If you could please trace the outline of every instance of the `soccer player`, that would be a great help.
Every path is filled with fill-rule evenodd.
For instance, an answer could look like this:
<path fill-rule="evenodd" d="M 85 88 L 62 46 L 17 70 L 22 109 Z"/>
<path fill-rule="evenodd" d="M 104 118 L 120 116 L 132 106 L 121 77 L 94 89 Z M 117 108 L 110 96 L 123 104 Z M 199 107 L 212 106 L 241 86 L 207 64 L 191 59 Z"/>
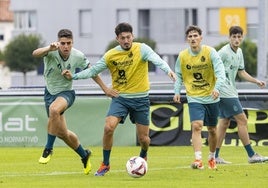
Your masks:
<path fill-rule="evenodd" d="M 69 71 L 65 71 L 65 76 L 69 79 L 85 79 L 94 76 L 107 69 L 109 69 L 112 79 L 112 87 L 119 92 L 119 97 L 113 97 L 106 118 L 103 137 L 103 160 L 100 167 L 95 174 L 95 176 L 103 176 L 110 170 L 110 156 L 112 148 L 114 132 L 119 123 L 123 123 L 129 113 L 130 119 L 136 125 L 137 135 L 141 148 L 139 156 L 147 160 L 147 152 L 150 144 L 149 131 L 149 111 L 150 105 L 149 96 L 149 86 L 148 63 L 150 61 L 160 68 L 173 80 L 175 80 L 175 73 L 170 68 L 167 63 L 160 58 L 149 46 L 143 43 L 133 42 L 134 37 L 131 24 L 125 23 L 119 23 L 115 29 L 116 39 L 119 45 L 105 53 L 103 57 L 94 65 L 89 69 L 83 71 L 72 76 Z"/>
<path fill-rule="evenodd" d="M 218 123 L 218 139 L 216 149 L 216 160 L 217 164 L 229 164 L 230 162 L 223 159 L 219 157 L 220 148 L 225 137 L 227 128 L 229 127 L 231 118 L 233 117 L 237 124 L 239 138 L 240 138 L 243 144 L 248 156 L 248 163 L 254 163 L 263 162 L 268 160 L 268 157 L 263 157 L 255 152 L 251 146 L 248 132 L 247 127 L 247 118 L 243 110 L 240 102 L 238 97 L 238 93 L 235 85 L 235 79 L 237 75 L 242 79 L 256 84 L 261 88 L 264 88 L 266 84 L 265 82 L 254 78 L 248 74 L 245 70 L 243 55 L 241 48 L 239 47 L 243 39 L 243 29 L 238 26 L 232 26 L 229 30 L 229 43 L 222 47 L 218 52 L 224 64 L 225 72 L 227 78 L 225 83 L 222 87 L 220 91 L 220 117 Z"/>
<path fill-rule="evenodd" d="M 63 29 L 58 32 L 58 42 L 53 42 L 48 46 L 39 48 L 33 51 L 33 56 L 38 57 L 43 57 L 45 66 L 44 71 L 44 76 L 46 83 L 44 94 L 45 105 L 48 117 L 47 133 L 47 142 L 42 155 L 39 160 L 39 163 L 44 164 L 49 162 L 53 151 L 53 147 L 56 137 L 61 139 L 80 156 L 83 164 L 85 174 L 89 173 L 91 169 L 91 164 L 89 158 L 91 154 L 91 150 L 86 150 L 82 147 L 76 134 L 72 131 L 68 130 L 64 113 L 69 107 L 71 107 L 75 99 L 75 92 L 72 88 L 72 81 L 68 80 L 62 75 L 62 71 L 67 69 L 73 73 L 74 73 L 77 68 L 84 69 L 88 68 L 90 64 L 88 60 L 83 53 L 74 48 L 73 47 L 73 32 L 67 29 Z M 107 87 L 98 76 L 93 78 L 96 83 L 98 83 L 105 93 L 110 96 L 117 93 Z"/>
<path fill-rule="evenodd" d="M 202 30 L 197 26 L 192 25 L 187 28 L 185 33 L 189 48 L 186 49 L 180 52 L 175 65 L 175 72 L 177 76 L 177 80 L 174 85 L 175 94 L 173 98 L 174 102 L 180 103 L 180 94 L 183 82 L 186 89 L 186 95 L 188 103 L 192 132 L 192 142 L 194 151 L 195 159 L 191 166 L 194 169 L 205 169 L 202 160 L 202 143 L 201 132 L 203 126 L 207 126 L 208 134 L 208 141 L 210 153 L 208 159 L 208 167 L 211 169 L 216 169 L 215 152 L 217 139 L 216 134 L 216 128 L 219 111 L 219 91 L 225 79 L 224 66 L 218 54 L 214 48 L 206 45 L 201 45 L 202 37 Z"/>

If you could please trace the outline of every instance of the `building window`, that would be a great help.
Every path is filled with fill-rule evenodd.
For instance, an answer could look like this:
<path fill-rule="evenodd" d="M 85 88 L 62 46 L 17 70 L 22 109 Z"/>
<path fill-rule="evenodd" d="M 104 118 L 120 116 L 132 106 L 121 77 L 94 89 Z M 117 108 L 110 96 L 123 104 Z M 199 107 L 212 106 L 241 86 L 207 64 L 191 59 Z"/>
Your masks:
<path fill-rule="evenodd" d="M 0 28 L 0 41 L 4 41 L 4 29 L 2 28 Z"/>
<path fill-rule="evenodd" d="M 197 21 L 198 13 L 196 9 L 177 9 L 173 8 L 171 9 L 140 9 L 138 12 L 138 37 L 144 38 L 148 38 L 153 40 L 159 45 L 172 44 L 176 45 L 176 44 L 185 42 L 185 35 L 184 37 L 185 30 L 188 25 L 196 25 Z M 149 71 L 154 71 L 156 70 L 153 64 L 149 65 Z M 169 55 L 163 54 L 159 54 L 168 59 L 173 60 L 173 58 L 170 58 Z"/>
<path fill-rule="evenodd" d="M 246 36 L 251 39 L 253 40 L 257 40 L 258 38 L 258 24 L 247 24 L 247 31 Z"/>
<path fill-rule="evenodd" d="M 246 23 L 245 36 L 246 34 L 248 38 L 253 39 L 257 39 L 258 25 L 258 9 L 256 8 L 248 8 L 246 11 L 246 17 L 245 21 Z M 206 24 L 207 22 L 207 27 L 208 35 L 219 35 L 221 34 L 220 29 L 220 24 L 222 24 L 220 18 L 220 9 L 216 8 L 211 8 L 213 9 L 207 9 L 207 19 Z M 232 22 L 236 23 L 235 20 L 231 20 L 228 22 Z M 227 29 L 226 35 L 229 35 L 228 31 Z M 227 20 L 222 20 L 227 22 L 229 21 Z M 238 16 L 239 16 L 241 17 L 242 16 L 238 14 Z"/>
<path fill-rule="evenodd" d="M 219 24 L 215 24 L 215 23 L 219 23 L 220 18 L 219 17 L 219 9 L 214 9 L 212 8 L 207 10 L 207 22 L 206 20 L 207 26 L 207 34 L 210 35 L 219 35 Z"/>
<path fill-rule="evenodd" d="M 247 34 L 246 32 L 247 37 L 251 39 L 256 40 L 258 39 L 258 24 L 259 16 L 258 9 L 256 8 L 248 8 L 247 11 Z"/>
<path fill-rule="evenodd" d="M 22 30 L 36 29 L 37 23 L 37 15 L 35 11 L 16 11 L 18 12 L 14 12 L 14 21 L 15 29 L 24 29 Z"/>
<path fill-rule="evenodd" d="M 151 9 L 149 10 L 139 10 L 138 17 L 139 18 L 138 23 L 139 23 L 138 28 L 138 33 L 139 37 L 143 37 L 150 38 L 154 40 L 158 43 L 171 43 L 184 42 L 185 40 L 184 34 L 185 28 L 189 25 L 197 25 L 197 9 Z M 181 32 L 184 35 L 180 35 Z"/>
<path fill-rule="evenodd" d="M 80 10 L 79 13 L 79 24 L 80 36 L 85 37 L 89 37 L 92 33 L 92 11 L 90 10 Z"/>
<path fill-rule="evenodd" d="M 139 10 L 138 13 L 138 36 L 144 38 L 150 38 L 150 10 L 146 9 L 144 10 Z"/>
<path fill-rule="evenodd" d="M 124 22 L 125 22 L 129 23 L 130 21 L 130 11 L 127 9 L 118 9 L 116 13 L 116 18 L 117 24 Z"/>
<path fill-rule="evenodd" d="M 197 9 L 184 9 L 184 24 L 186 29 L 189 25 L 198 25 L 197 20 Z"/>

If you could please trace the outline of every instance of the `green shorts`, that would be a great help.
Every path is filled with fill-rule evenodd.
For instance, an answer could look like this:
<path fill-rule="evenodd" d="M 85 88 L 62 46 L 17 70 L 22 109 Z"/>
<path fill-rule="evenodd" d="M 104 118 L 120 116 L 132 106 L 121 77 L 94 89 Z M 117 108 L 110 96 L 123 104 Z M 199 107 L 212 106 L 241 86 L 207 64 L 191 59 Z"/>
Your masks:
<path fill-rule="evenodd" d="M 188 103 L 189 109 L 190 118 L 191 122 L 194 121 L 198 120 L 202 120 L 204 122 L 204 126 L 216 126 L 217 124 L 219 112 L 219 102 L 215 103 L 208 104 L 194 103 Z"/>
<path fill-rule="evenodd" d="M 47 89 L 48 88 L 45 88 L 44 97 L 45 105 L 47 113 L 48 118 L 49 116 L 49 109 L 50 105 L 54 102 L 57 97 L 61 97 L 65 98 L 68 104 L 68 105 L 67 109 L 68 108 L 74 103 L 75 99 L 75 91 L 73 90 L 63 91 L 55 95 L 50 94 Z M 62 114 L 65 112 L 60 113 Z"/>
<path fill-rule="evenodd" d="M 122 97 L 118 96 L 120 97 L 112 98 L 112 101 L 109 110 L 107 114 L 107 116 L 111 116 L 120 117 L 121 119 L 120 123 L 124 123 L 125 120 L 128 114 L 130 115 L 130 119 L 132 123 L 136 123 L 149 126 L 149 117 L 150 105 L 149 96 L 145 97 L 135 98 L 126 98 Z"/>

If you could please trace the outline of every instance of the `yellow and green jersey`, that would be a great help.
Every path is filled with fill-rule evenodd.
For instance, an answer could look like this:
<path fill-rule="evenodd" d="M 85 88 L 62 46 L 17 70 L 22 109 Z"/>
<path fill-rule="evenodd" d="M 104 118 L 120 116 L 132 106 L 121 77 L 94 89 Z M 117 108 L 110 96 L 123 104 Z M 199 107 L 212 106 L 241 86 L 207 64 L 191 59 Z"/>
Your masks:
<path fill-rule="evenodd" d="M 220 99 L 214 100 L 211 95 L 214 89 L 220 90 L 220 88 L 225 79 L 224 68 L 221 60 L 218 54 L 215 49 L 205 45 L 203 45 L 198 53 L 193 53 L 190 48 L 184 50 L 180 52 L 176 62 L 175 71 L 178 78 L 174 85 L 176 94 L 179 94 L 181 90 L 182 84 L 183 83 L 186 89 L 186 93 L 188 102 L 195 102 L 204 103 L 204 104 L 217 102 Z"/>
<path fill-rule="evenodd" d="M 112 84 L 113 88 L 119 91 L 121 96 L 130 97 L 136 97 L 147 96 L 150 88 L 149 83 L 148 62 L 151 62 L 164 71 L 164 72 L 169 73 L 171 70 L 167 63 L 147 45 L 143 43 L 133 42 L 132 47 L 128 50 L 124 50 L 119 45 L 105 53 L 103 57 L 94 65 L 90 68 L 78 73 L 73 76 L 73 79 L 82 79 L 89 78 L 95 76 L 104 70 L 109 69 L 112 79 Z"/>
<path fill-rule="evenodd" d="M 121 93 L 136 93 L 147 92 L 149 89 L 148 66 L 147 62 L 142 58 L 141 47 L 140 43 L 133 43 L 131 50 L 125 51 L 119 50 L 115 48 L 106 53 L 104 58 L 107 66 L 111 73 L 112 81 L 113 88 L 117 90 Z"/>

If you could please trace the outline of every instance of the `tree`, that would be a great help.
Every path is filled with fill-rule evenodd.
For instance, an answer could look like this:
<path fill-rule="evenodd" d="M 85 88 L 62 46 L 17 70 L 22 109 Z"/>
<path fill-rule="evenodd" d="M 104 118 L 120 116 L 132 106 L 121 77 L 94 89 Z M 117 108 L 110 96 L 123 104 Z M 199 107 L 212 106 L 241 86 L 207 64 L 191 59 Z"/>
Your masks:
<path fill-rule="evenodd" d="M 37 68 L 42 62 L 41 58 L 36 58 L 32 56 L 32 52 L 37 48 L 43 45 L 42 39 L 41 36 L 32 34 L 29 35 L 21 34 L 12 39 L 6 47 L 4 53 L 4 57 L 7 65 L 12 70 L 10 71 L 15 71 L 22 72 L 24 77 L 24 85 L 26 85 L 26 73 L 30 71 L 36 70 Z"/>
<path fill-rule="evenodd" d="M 257 45 L 249 39 L 245 39 L 240 46 L 243 52 L 245 67 L 245 69 L 250 75 L 255 76 L 257 75 Z M 228 41 L 226 42 L 220 43 L 220 44 L 215 47 L 215 48 L 217 51 L 222 47 L 228 43 Z"/>
<path fill-rule="evenodd" d="M 156 42 L 150 39 L 146 38 L 136 38 L 135 37 L 134 42 L 138 42 L 145 43 L 149 46 L 154 50 L 156 46 Z M 107 51 L 113 48 L 118 45 L 118 44 L 117 40 L 114 40 L 110 42 L 107 47 L 106 50 Z"/>
<path fill-rule="evenodd" d="M 4 55 L 2 51 L 0 49 L 0 61 L 3 61 L 4 59 Z"/>

